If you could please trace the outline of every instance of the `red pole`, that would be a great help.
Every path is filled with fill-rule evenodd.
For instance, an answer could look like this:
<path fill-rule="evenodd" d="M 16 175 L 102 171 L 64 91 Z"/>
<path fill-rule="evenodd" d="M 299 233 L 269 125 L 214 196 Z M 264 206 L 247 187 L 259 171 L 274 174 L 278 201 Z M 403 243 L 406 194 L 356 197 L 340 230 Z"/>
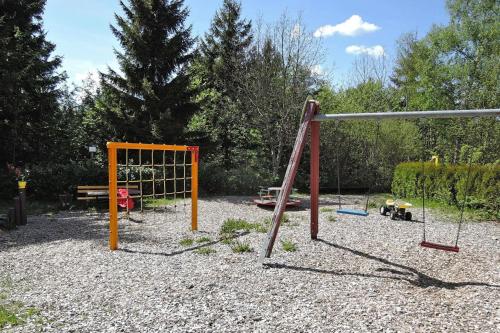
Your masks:
<path fill-rule="evenodd" d="M 311 122 L 310 129 L 311 127 L 311 142 L 310 173 L 310 208 L 311 220 L 310 225 L 311 235 L 311 239 L 317 239 L 318 229 L 319 207 L 319 176 L 320 170 L 319 166 L 320 134 L 320 122 Z"/>

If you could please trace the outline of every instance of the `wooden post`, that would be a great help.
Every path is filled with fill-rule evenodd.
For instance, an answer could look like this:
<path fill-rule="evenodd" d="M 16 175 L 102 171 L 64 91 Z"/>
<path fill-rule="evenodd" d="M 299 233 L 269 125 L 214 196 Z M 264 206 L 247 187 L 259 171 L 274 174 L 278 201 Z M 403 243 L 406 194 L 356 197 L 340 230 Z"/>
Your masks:
<path fill-rule="evenodd" d="M 14 208 L 9 208 L 8 212 L 7 229 L 11 230 L 16 228 L 16 209 Z"/>
<path fill-rule="evenodd" d="M 108 147 L 108 166 L 109 188 L 109 197 L 110 231 L 109 245 L 111 250 L 114 250 L 118 249 L 118 219 L 117 196 L 117 149 L 114 147 Z"/>
<path fill-rule="evenodd" d="M 15 222 L 16 226 L 22 225 L 21 208 L 21 201 L 18 195 L 15 197 L 14 198 L 15 217 Z"/>
<path fill-rule="evenodd" d="M 198 214 L 198 167 L 199 151 L 199 147 L 193 147 L 189 150 L 191 150 L 191 192 L 192 224 L 192 228 L 191 226 L 192 231 L 198 230 L 198 218 L 197 220 Z"/>
<path fill-rule="evenodd" d="M 320 169 L 319 165 L 320 133 L 320 122 L 311 122 L 310 128 L 311 128 L 311 148 L 310 163 L 310 214 L 311 218 L 310 225 L 311 239 L 317 239 L 318 230 L 319 208 L 319 173 Z"/>
<path fill-rule="evenodd" d="M 19 202 L 20 208 L 20 225 L 26 225 L 27 223 L 26 204 L 26 189 L 24 188 L 19 188 L 19 198 L 20 204 Z"/>
<path fill-rule="evenodd" d="M 272 219 L 272 225 L 265 240 L 261 251 L 260 260 L 270 257 L 277 236 L 281 221 L 292 187 L 299 166 L 300 160 L 305 143 L 309 127 L 315 114 L 319 111 L 319 105 L 316 101 L 308 100 L 304 106 L 302 120 L 296 139 L 294 146 L 284 178 L 273 214 Z"/>

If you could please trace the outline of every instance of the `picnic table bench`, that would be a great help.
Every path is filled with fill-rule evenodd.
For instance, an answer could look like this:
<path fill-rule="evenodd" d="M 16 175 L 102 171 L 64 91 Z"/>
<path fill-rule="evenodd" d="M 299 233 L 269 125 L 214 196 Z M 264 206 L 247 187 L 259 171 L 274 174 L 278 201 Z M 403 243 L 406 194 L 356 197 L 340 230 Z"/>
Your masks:
<path fill-rule="evenodd" d="M 109 199 L 109 186 L 103 185 L 82 185 L 77 187 L 77 200 L 92 200 L 105 199 Z M 128 187 L 124 186 L 118 186 L 118 189 L 128 189 L 129 195 L 135 195 L 140 194 L 139 185 L 129 185 Z"/>

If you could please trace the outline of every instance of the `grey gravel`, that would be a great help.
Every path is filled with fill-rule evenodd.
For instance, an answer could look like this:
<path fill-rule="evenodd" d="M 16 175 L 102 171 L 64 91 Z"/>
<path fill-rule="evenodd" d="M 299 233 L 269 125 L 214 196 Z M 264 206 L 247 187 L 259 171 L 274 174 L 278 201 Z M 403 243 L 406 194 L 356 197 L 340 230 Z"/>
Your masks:
<path fill-rule="evenodd" d="M 112 252 L 108 249 L 107 214 L 82 211 L 61 212 L 53 216 L 30 216 L 28 225 L 8 233 L 0 234 L 0 287 L 9 298 L 40 310 L 40 314 L 29 319 L 26 324 L 4 329 L 8 332 L 278 332 L 500 332 L 500 298 L 499 243 L 500 227 L 499 222 L 465 223 L 460 241 L 461 253 L 450 253 L 418 247 L 423 225 L 417 222 L 395 221 L 379 215 L 374 208 L 368 217 L 342 216 L 332 212 L 320 212 L 320 241 L 309 240 L 309 209 L 287 212 L 291 221 L 281 227 L 273 255 L 264 266 L 257 261 L 265 233 L 239 233 L 238 241 L 250 243 L 255 252 L 241 254 L 233 253 L 230 246 L 219 241 L 219 230 L 225 218 L 243 218 L 253 222 L 261 222 L 273 212 L 255 207 L 248 197 L 203 198 L 199 204 L 199 232 L 189 232 L 190 207 L 181 205 L 174 211 L 164 212 L 132 213 L 129 219 L 120 219 L 120 250 Z M 456 224 L 430 212 L 428 234 L 432 241 L 453 241 Z M 178 243 L 186 237 L 195 238 L 210 236 L 211 242 L 183 246 Z M 297 252 L 284 252 L 279 241 L 284 239 L 296 242 Z M 195 249 L 208 246 L 218 251 L 208 255 L 198 254 Z M 333 199 L 322 197 L 322 207 L 336 208 Z M 352 196 L 343 198 L 350 203 L 360 201 L 359 197 Z M 414 209 L 414 219 L 420 219 L 420 213 Z"/>

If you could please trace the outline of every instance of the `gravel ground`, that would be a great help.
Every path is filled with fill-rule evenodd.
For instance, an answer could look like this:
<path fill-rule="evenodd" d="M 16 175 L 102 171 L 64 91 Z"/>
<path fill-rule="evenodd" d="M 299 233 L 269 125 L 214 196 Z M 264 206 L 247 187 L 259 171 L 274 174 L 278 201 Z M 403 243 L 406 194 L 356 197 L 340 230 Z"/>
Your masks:
<path fill-rule="evenodd" d="M 256 232 L 238 234 L 238 241 L 250 243 L 255 252 L 241 254 L 233 253 L 230 246 L 219 241 L 218 233 L 225 218 L 243 218 L 253 222 L 261 222 L 273 213 L 253 206 L 249 197 L 222 197 L 199 200 L 199 232 L 189 232 L 189 217 L 181 206 L 176 213 L 151 212 L 143 214 L 133 213 L 130 219 L 120 219 L 120 250 L 112 252 L 107 249 L 107 214 L 81 211 L 62 212 L 55 215 L 30 217 L 28 225 L 12 232 L 0 234 L 0 288 L 7 299 L 41 310 L 22 325 L 4 329 L 8 332 L 160 332 L 363 332 L 367 331 L 402 332 L 500 332 L 500 226 L 498 222 L 464 224 L 459 254 L 419 248 L 422 226 L 419 222 L 392 221 L 373 210 L 368 217 L 342 216 L 332 212 L 321 211 L 319 241 L 309 240 L 309 212 L 307 208 L 289 212 L 290 221 L 281 227 L 273 255 L 263 268 L 257 259 L 265 234 Z M 456 224 L 445 222 L 430 212 L 431 226 L 427 232 L 434 241 L 454 238 Z M 210 242 L 183 246 L 178 243 L 186 238 L 210 237 Z M 279 240 L 289 240 L 297 244 L 297 252 L 285 252 Z M 323 196 L 321 206 L 335 209 L 333 201 Z M 206 246 L 217 251 L 208 255 L 197 252 Z M 352 203 L 360 198 L 351 196 L 344 199 Z M 416 220 L 420 217 L 417 210 L 413 210 Z"/>

